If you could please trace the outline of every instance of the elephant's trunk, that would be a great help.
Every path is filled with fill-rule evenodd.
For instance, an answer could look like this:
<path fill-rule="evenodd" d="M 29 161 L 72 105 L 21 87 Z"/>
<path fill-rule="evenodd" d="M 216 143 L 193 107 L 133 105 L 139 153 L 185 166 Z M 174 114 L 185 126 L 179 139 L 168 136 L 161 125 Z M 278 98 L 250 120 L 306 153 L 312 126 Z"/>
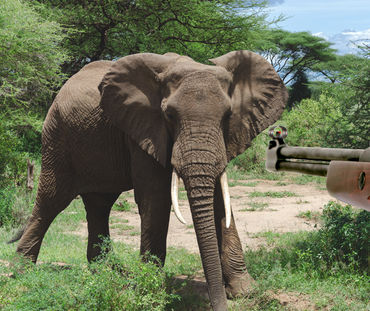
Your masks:
<path fill-rule="evenodd" d="M 208 286 L 208 291 L 211 303 L 214 310 L 227 310 L 226 299 L 226 295 L 224 286 L 216 232 L 214 212 L 214 204 L 215 176 L 205 171 L 212 172 L 212 167 L 202 165 L 197 170 L 196 166 L 192 166 L 192 172 L 187 172 L 182 174 L 190 205 L 193 219 L 194 227 L 196 234 L 204 271 Z"/>
<path fill-rule="evenodd" d="M 192 214 L 194 226 L 200 251 L 204 271 L 208 286 L 209 297 L 214 311 L 227 310 L 227 303 L 217 239 L 214 208 L 214 193 L 217 179 L 222 175 L 226 165 L 226 154 L 223 136 L 220 128 L 208 126 L 199 125 L 191 127 L 191 131 L 187 131 L 185 126 L 175 143 L 172 156 L 172 163 L 176 171 L 183 180 L 187 192 Z"/>
<path fill-rule="evenodd" d="M 231 211 L 230 196 L 229 191 L 226 171 L 222 173 L 220 178 L 220 182 L 223 199 L 224 203 L 225 213 L 225 224 L 226 228 L 229 228 L 231 221 Z M 181 213 L 179 208 L 178 197 L 178 192 L 179 176 L 174 168 L 172 175 L 171 186 L 171 192 L 172 204 L 176 216 L 181 223 L 186 224 L 186 222 Z"/>

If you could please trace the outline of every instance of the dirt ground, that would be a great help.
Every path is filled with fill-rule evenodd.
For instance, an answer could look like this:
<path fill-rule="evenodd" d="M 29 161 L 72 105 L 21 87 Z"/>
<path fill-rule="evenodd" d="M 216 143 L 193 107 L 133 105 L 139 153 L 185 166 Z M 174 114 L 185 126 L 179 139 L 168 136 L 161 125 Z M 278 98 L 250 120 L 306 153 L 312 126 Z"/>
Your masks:
<path fill-rule="evenodd" d="M 315 229 L 315 221 L 296 216 L 300 213 L 307 211 L 320 212 L 325 204 L 334 199 L 326 192 L 324 184 L 310 183 L 302 185 L 292 183 L 288 180 L 280 181 L 261 180 L 257 179 L 248 180 L 229 181 L 232 208 L 237 227 L 243 248 L 250 248 L 255 249 L 267 242 L 257 234 L 268 231 L 280 233 Z M 126 192 L 119 197 L 118 202 L 127 201 L 132 204 L 131 210 L 125 212 L 113 210 L 111 214 L 111 235 L 114 241 L 121 241 L 138 248 L 140 244 L 140 219 L 134 200 L 132 192 Z M 171 215 L 167 243 L 168 247 L 183 247 L 191 252 L 199 253 L 195 234 L 192 223 L 191 213 L 184 188 L 180 188 L 179 199 L 181 212 L 187 224 L 180 223 L 171 211 Z M 249 197 L 252 192 L 268 192 L 287 192 L 291 196 L 279 198 L 265 196 L 261 197 Z M 86 223 L 83 225 L 78 233 L 87 238 Z M 245 209 L 253 209 L 248 211 Z"/>

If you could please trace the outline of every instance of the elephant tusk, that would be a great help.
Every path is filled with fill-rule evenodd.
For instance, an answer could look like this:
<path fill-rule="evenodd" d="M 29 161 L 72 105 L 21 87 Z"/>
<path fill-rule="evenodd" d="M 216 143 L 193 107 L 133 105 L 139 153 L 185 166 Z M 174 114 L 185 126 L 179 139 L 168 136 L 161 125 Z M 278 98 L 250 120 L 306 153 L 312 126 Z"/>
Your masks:
<path fill-rule="evenodd" d="M 230 227 L 231 219 L 231 210 L 230 197 L 228 184 L 226 171 L 224 171 L 221 176 L 220 179 L 220 181 L 222 192 L 224 202 L 226 221 L 226 228 L 228 228 Z"/>
<path fill-rule="evenodd" d="M 186 224 L 186 222 L 181 214 L 179 207 L 178 200 L 178 186 L 179 178 L 174 168 L 172 173 L 171 188 L 171 195 L 172 203 L 174 210 L 176 216 L 181 223 Z"/>

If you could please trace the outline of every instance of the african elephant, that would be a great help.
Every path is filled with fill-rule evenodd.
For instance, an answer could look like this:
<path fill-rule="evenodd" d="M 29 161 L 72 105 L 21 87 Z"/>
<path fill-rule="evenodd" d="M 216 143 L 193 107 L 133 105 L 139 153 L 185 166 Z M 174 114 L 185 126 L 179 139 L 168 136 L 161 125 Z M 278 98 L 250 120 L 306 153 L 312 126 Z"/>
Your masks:
<path fill-rule="evenodd" d="M 257 134 L 277 120 L 284 108 L 287 97 L 285 86 L 271 65 L 260 56 L 249 51 L 235 51 L 209 61 L 216 65 L 201 64 L 188 57 L 170 53 L 162 55 L 147 53 L 126 56 L 116 61 L 98 61 L 90 63 L 66 82 L 56 97 L 45 120 L 42 137 L 42 166 L 37 197 L 32 214 L 17 248 L 17 252 L 36 262 L 44 235 L 54 218 L 67 207 L 73 198 L 80 193 L 87 213 L 88 231 L 87 257 L 89 262 L 103 251 L 96 245 L 101 241 L 101 236 L 109 236 L 108 219 L 112 205 L 122 192 L 133 188 L 141 219 L 141 254 L 148 252 L 155 255 L 164 263 L 166 252 L 166 241 L 171 205 L 171 191 L 174 209 L 178 214 L 177 195 L 177 178 L 182 177 L 187 192 L 211 303 L 214 310 L 226 310 L 226 292 L 231 296 L 246 293 L 250 288 L 250 278 L 243 259 L 242 248 L 231 211 L 225 169 L 228 162 L 246 149 Z"/>

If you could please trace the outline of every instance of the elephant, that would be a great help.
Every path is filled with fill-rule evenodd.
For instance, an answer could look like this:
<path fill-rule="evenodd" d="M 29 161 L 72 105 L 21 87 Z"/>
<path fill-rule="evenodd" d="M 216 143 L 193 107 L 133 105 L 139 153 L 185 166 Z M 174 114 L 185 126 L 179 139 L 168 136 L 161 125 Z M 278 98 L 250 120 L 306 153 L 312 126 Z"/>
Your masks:
<path fill-rule="evenodd" d="M 42 133 L 42 162 L 37 195 L 32 213 L 17 247 L 17 253 L 36 262 L 44 235 L 55 217 L 66 208 L 77 195 L 81 196 L 85 206 L 88 229 L 87 260 L 91 261 L 104 252 L 99 245 L 104 237 L 109 237 L 109 215 L 112 206 L 122 192 L 133 189 L 141 220 L 141 233 L 140 252 L 143 256 L 148 253 L 156 256 L 163 266 L 166 255 L 166 242 L 171 206 L 180 220 L 184 220 L 178 208 L 177 189 L 179 178 L 183 180 L 188 198 L 210 299 L 213 310 L 227 310 L 227 297 L 246 294 L 251 288 L 252 279 L 248 273 L 243 257 L 242 248 L 232 213 L 225 169 L 229 161 L 249 147 L 253 138 L 280 117 L 287 100 L 287 92 L 283 82 L 270 64 L 260 55 L 241 49 L 210 60 L 210 64 L 199 63 L 189 57 L 171 53 L 162 54 L 142 53 L 126 56 L 114 61 L 95 61 L 85 66 L 65 83 L 53 101 L 45 120 Z"/>

